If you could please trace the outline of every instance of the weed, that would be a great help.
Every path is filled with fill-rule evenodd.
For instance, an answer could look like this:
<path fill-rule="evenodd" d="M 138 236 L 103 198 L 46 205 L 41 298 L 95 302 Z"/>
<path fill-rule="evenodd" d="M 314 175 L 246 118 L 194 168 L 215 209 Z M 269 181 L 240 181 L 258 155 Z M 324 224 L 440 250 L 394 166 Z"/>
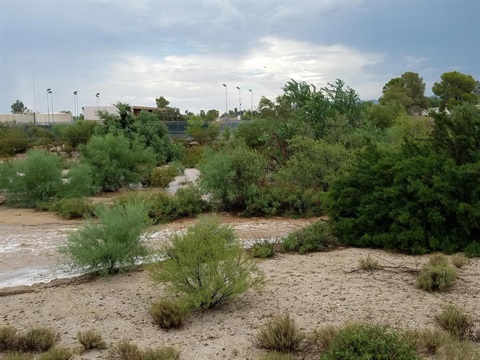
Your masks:
<path fill-rule="evenodd" d="M 381 266 L 380 265 L 379 261 L 370 256 L 372 255 L 370 254 L 365 258 L 363 258 L 359 259 L 359 265 L 361 269 L 368 271 L 372 271 L 380 269 Z"/>
<path fill-rule="evenodd" d="M 132 344 L 126 340 L 120 342 L 109 351 L 109 359 L 112 360 L 176 360 L 180 359 L 180 352 L 172 347 L 165 347 L 154 349 L 148 349 L 142 352 L 136 345 Z"/>
<path fill-rule="evenodd" d="M 180 352 L 172 347 L 161 347 L 163 348 L 152 349 L 148 349 L 144 352 L 142 353 L 141 360 L 176 360 L 180 359 Z"/>
<path fill-rule="evenodd" d="M 305 338 L 305 335 L 299 331 L 290 315 L 287 314 L 267 324 L 258 331 L 256 338 L 259 346 L 266 349 L 285 353 L 298 351 L 300 349 L 301 345 Z"/>
<path fill-rule="evenodd" d="M 430 355 L 434 355 L 438 353 L 440 348 L 444 346 L 450 342 L 451 338 L 450 334 L 442 330 L 434 329 L 424 329 L 420 330 L 413 330 L 405 333 L 405 338 L 410 339 L 416 346 L 418 350 L 425 353 Z"/>
<path fill-rule="evenodd" d="M 273 257 L 275 254 L 277 244 L 268 240 L 262 240 L 256 240 L 252 246 L 251 247 L 251 252 L 253 257 L 255 258 L 259 258 L 264 259 Z"/>
<path fill-rule="evenodd" d="M 469 341 L 457 341 L 452 341 L 441 348 L 437 358 L 440 360 L 480 360 L 480 352 L 477 346 L 473 342 Z"/>
<path fill-rule="evenodd" d="M 15 327 L 11 326 L 1 326 L 0 329 L 0 351 L 6 351 L 15 350 L 15 348 L 17 341 L 17 330 Z"/>
<path fill-rule="evenodd" d="M 58 339 L 58 335 L 50 328 L 46 327 L 40 328 L 32 328 L 17 337 L 18 345 L 20 348 L 26 351 L 43 352 L 48 350 L 56 343 Z"/>
<path fill-rule="evenodd" d="M 84 350 L 99 349 L 106 349 L 107 345 L 105 341 L 103 339 L 100 333 L 99 333 L 95 330 L 91 329 L 86 331 L 81 332 L 81 331 L 77 333 L 77 339 L 81 345 L 82 345 Z"/>
<path fill-rule="evenodd" d="M 467 337 L 473 326 L 473 321 L 471 317 L 466 313 L 454 305 L 448 305 L 442 312 L 435 317 L 437 324 L 456 338 L 463 339 Z"/>
<path fill-rule="evenodd" d="M 448 258 L 444 255 L 440 253 L 435 253 L 431 255 L 430 254 L 428 264 L 434 266 L 447 266 L 449 265 Z"/>
<path fill-rule="evenodd" d="M 159 325 L 162 329 L 166 329 L 179 328 L 182 324 L 183 320 L 186 315 L 186 309 L 181 305 L 177 302 L 173 301 L 169 299 L 160 299 L 160 300 L 152 304 L 150 308 L 150 313 L 153 318 L 155 323 Z"/>
<path fill-rule="evenodd" d="M 34 354 L 32 353 L 21 352 L 17 351 L 12 351 L 14 352 L 8 352 L 3 355 L 2 360 L 33 360 L 34 356 Z"/>
<path fill-rule="evenodd" d="M 476 257 L 480 257 L 480 243 L 476 241 L 474 241 L 468 245 L 464 250 L 465 255 L 470 258 Z"/>
<path fill-rule="evenodd" d="M 457 253 L 457 254 L 452 255 L 450 259 L 452 264 L 457 268 L 461 268 L 469 264 L 469 260 L 465 255 L 461 253 Z"/>
<path fill-rule="evenodd" d="M 71 359 L 74 355 L 74 352 L 70 349 L 63 347 L 54 347 L 43 353 L 39 355 L 38 360 L 67 360 Z"/>
<path fill-rule="evenodd" d="M 417 287 L 427 291 L 443 291 L 447 290 L 455 284 L 457 277 L 457 273 L 455 269 L 449 263 L 443 264 L 439 264 L 435 265 L 428 263 L 422 267 L 416 280 L 416 285 Z"/>
<path fill-rule="evenodd" d="M 307 337 L 306 342 L 308 344 L 305 346 L 315 354 L 324 352 L 325 350 L 329 348 L 338 331 L 338 329 L 332 325 L 328 325 L 321 328 L 315 330 Z"/>
<path fill-rule="evenodd" d="M 273 351 L 274 352 L 270 352 L 260 357 L 259 360 L 293 360 L 294 358 L 290 354 Z"/>
<path fill-rule="evenodd" d="M 323 221 L 318 221 L 302 229 L 295 231 L 282 240 L 282 250 L 287 252 L 291 251 L 295 251 L 301 254 L 319 251 L 327 251 L 334 248 L 338 245 L 337 239 L 331 235 L 329 225 Z"/>

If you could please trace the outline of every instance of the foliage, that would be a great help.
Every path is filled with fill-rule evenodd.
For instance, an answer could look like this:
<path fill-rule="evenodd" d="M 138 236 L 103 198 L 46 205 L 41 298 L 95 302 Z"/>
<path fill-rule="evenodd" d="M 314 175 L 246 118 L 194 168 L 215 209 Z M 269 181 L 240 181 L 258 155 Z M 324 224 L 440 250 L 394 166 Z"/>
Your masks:
<path fill-rule="evenodd" d="M 420 358 L 415 352 L 413 346 L 393 330 L 384 326 L 365 324 L 358 324 L 354 323 L 339 329 L 327 350 L 321 356 L 321 360 L 350 360 L 365 359 L 378 360 L 385 359 L 408 360 L 415 360 Z"/>
<path fill-rule="evenodd" d="M 112 360 L 180 360 L 180 352 L 171 347 L 165 347 L 154 349 L 146 349 L 145 351 L 141 351 L 136 345 L 132 344 L 126 340 L 122 340 L 113 347 L 109 353 L 109 359 Z"/>
<path fill-rule="evenodd" d="M 67 220 L 72 219 L 87 217 L 93 215 L 93 207 L 91 203 L 87 200 L 83 198 L 63 198 L 47 204 L 47 209 L 56 212 L 60 217 Z"/>
<path fill-rule="evenodd" d="M 480 242 L 474 241 L 467 246 L 465 247 L 464 252 L 467 257 L 471 258 L 476 257 L 480 257 Z"/>
<path fill-rule="evenodd" d="M 168 165 L 166 166 L 154 168 L 149 177 L 149 186 L 154 187 L 167 188 L 169 184 L 173 181 L 178 174 L 178 170 L 174 166 Z"/>
<path fill-rule="evenodd" d="M 213 200 L 219 201 L 223 207 L 228 210 L 245 208 L 245 202 L 248 192 L 255 188 L 261 182 L 265 172 L 266 163 L 264 158 L 255 151 L 250 150 L 243 146 L 237 146 L 235 148 L 218 153 L 210 153 L 199 166 L 201 172 L 200 185 L 206 192 L 211 194 Z"/>
<path fill-rule="evenodd" d="M 456 253 L 458 254 L 453 254 L 450 259 L 452 264 L 457 268 L 459 268 L 459 269 L 469 264 L 469 260 L 465 255 L 461 253 Z"/>
<path fill-rule="evenodd" d="M 29 111 L 22 101 L 18 100 L 16 100 L 11 106 L 11 110 L 12 114 L 24 114 L 28 112 Z"/>
<path fill-rule="evenodd" d="M 140 258 L 148 255 L 148 250 L 142 238 L 143 234 L 150 224 L 147 207 L 140 203 L 130 203 L 123 206 L 115 203 L 112 207 L 97 207 L 93 212 L 100 221 L 94 222 L 90 219 L 83 227 L 68 236 L 66 245 L 60 247 L 59 251 L 66 256 L 66 261 L 74 268 L 85 270 L 89 272 L 96 272 L 102 275 L 111 274 L 132 265 Z"/>
<path fill-rule="evenodd" d="M 200 162 L 201 161 L 203 152 L 205 148 L 202 146 L 197 145 L 195 146 L 187 147 L 183 156 L 181 159 L 182 164 L 187 168 L 192 168 L 197 167 L 197 166 Z"/>
<path fill-rule="evenodd" d="M 33 360 L 35 354 L 31 353 L 16 351 L 12 351 L 14 352 L 8 352 L 3 355 L 2 360 Z"/>
<path fill-rule="evenodd" d="M 39 327 L 37 328 L 29 328 L 26 332 L 21 334 L 17 337 L 17 341 L 19 348 L 25 351 L 39 352 L 43 352 L 48 350 L 58 341 L 58 336 L 53 329 L 46 327 Z"/>
<path fill-rule="evenodd" d="M 317 354 L 322 353 L 329 348 L 338 331 L 338 329 L 330 324 L 314 330 L 311 334 L 307 337 L 305 346 L 308 351 Z"/>
<path fill-rule="evenodd" d="M 403 114 L 405 111 L 399 103 L 395 101 L 390 101 L 384 104 L 373 105 L 368 109 L 368 121 L 374 126 L 381 129 L 385 129 L 391 127 L 395 123 L 395 119 L 399 116 Z"/>
<path fill-rule="evenodd" d="M 30 146 L 30 140 L 26 133 L 20 127 L 10 126 L 6 126 L 4 127 L 0 127 L 0 155 L 12 155 L 26 151 Z"/>
<path fill-rule="evenodd" d="M 294 320 L 287 314 L 267 324 L 258 331 L 256 337 L 257 344 L 261 347 L 269 350 L 273 350 L 284 353 L 291 353 L 299 350 L 306 336 L 296 327 Z"/>
<path fill-rule="evenodd" d="M 187 313 L 187 309 L 178 302 L 165 298 L 163 298 L 153 303 L 150 308 L 150 313 L 153 318 L 155 323 L 159 325 L 163 329 L 168 330 L 174 328 L 180 328 Z"/>
<path fill-rule="evenodd" d="M 73 148 L 77 148 L 79 145 L 87 143 L 90 138 L 94 135 L 97 124 L 95 121 L 90 121 L 80 120 L 71 125 L 64 127 L 60 130 L 61 138 L 68 144 Z"/>
<path fill-rule="evenodd" d="M 408 331 L 404 333 L 404 337 L 411 339 L 412 342 L 416 344 L 417 349 L 422 352 L 433 355 L 437 354 L 442 347 L 451 342 L 451 336 L 446 332 L 442 330 L 434 329 L 425 329 L 421 330 L 416 330 Z"/>
<path fill-rule="evenodd" d="M 199 116 L 191 116 L 187 121 L 186 133 L 192 137 L 194 141 L 198 142 L 200 144 L 204 144 L 212 142 L 217 138 L 220 133 L 220 124 L 213 122 L 208 122 L 204 119 Z"/>
<path fill-rule="evenodd" d="M 139 182 L 149 174 L 155 163 L 155 156 L 153 152 L 150 148 L 146 148 L 138 141 L 131 141 L 123 135 L 118 135 L 108 134 L 104 136 L 93 136 L 85 146 L 80 147 L 83 159 L 93 170 L 94 183 L 105 191 L 114 191 L 132 183 Z"/>
<path fill-rule="evenodd" d="M 210 209 L 210 205 L 207 201 L 203 199 L 203 195 L 201 191 L 197 186 L 193 185 L 188 185 L 183 187 L 179 188 L 175 194 L 176 217 L 192 217 L 196 215 L 200 214 Z"/>
<path fill-rule="evenodd" d="M 0 164 L 0 188 L 5 189 L 6 199 L 7 203 L 28 207 L 36 207 L 39 203 L 47 201 L 55 197 L 62 185 L 62 161 L 58 156 L 37 150 L 30 150 L 25 159 L 8 163 Z"/>
<path fill-rule="evenodd" d="M 282 249 L 285 251 L 294 251 L 302 254 L 310 252 L 323 251 L 328 251 L 338 246 L 337 240 L 332 236 L 329 224 L 323 221 L 317 221 L 304 228 L 293 232 L 283 239 L 282 244 Z"/>
<path fill-rule="evenodd" d="M 258 240 L 254 242 L 250 249 L 253 257 L 255 258 L 259 258 L 264 259 L 273 257 L 275 255 L 277 244 L 267 239 L 265 240 Z"/>
<path fill-rule="evenodd" d="M 95 330 L 91 329 L 84 331 L 79 331 L 76 337 L 79 342 L 86 351 L 94 349 L 107 349 L 107 344 L 103 339 L 100 333 Z"/>
<path fill-rule="evenodd" d="M 469 315 L 454 305 L 447 305 L 442 312 L 435 317 L 437 324 L 453 336 L 459 339 L 463 339 L 467 337 L 473 326 L 474 325 L 473 320 L 470 315 Z"/>
<path fill-rule="evenodd" d="M 155 281 L 166 283 L 170 291 L 183 296 L 186 303 L 192 308 L 211 309 L 222 303 L 239 295 L 258 283 L 260 272 L 256 265 L 247 255 L 245 251 L 236 240 L 233 231 L 230 227 L 221 225 L 217 219 L 204 217 L 200 219 L 199 223 L 188 228 L 184 235 L 175 235 L 169 244 L 165 244 L 162 254 L 168 259 L 152 268 L 153 277 Z"/>
<path fill-rule="evenodd" d="M 446 258 L 432 256 L 427 264 L 424 265 L 421 269 L 416 280 L 416 286 L 424 290 L 431 291 L 444 291 L 453 286 L 457 278 L 457 272 L 448 262 Z"/>
<path fill-rule="evenodd" d="M 440 349 L 438 358 L 441 360 L 480 360 L 480 352 L 478 348 L 478 345 L 470 341 L 451 341 L 444 346 Z"/>
<path fill-rule="evenodd" d="M 87 164 L 83 163 L 76 163 L 68 170 L 68 174 L 64 177 L 62 181 L 62 185 L 59 189 L 58 197 L 63 198 L 78 198 L 95 194 L 97 189 L 94 185 L 94 176 L 92 167 Z"/>
<path fill-rule="evenodd" d="M 64 347 L 56 346 L 43 353 L 39 355 L 38 360 L 67 360 L 71 359 L 74 355 L 74 352 L 70 349 Z"/>
<path fill-rule="evenodd" d="M 15 327 L 11 326 L 0 326 L 0 352 L 11 351 L 15 350 L 15 348 L 17 341 L 17 331 L 18 331 Z"/>
<path fill-rule="evenodd" d="M 441 82 L 435 82 L 432 88 L 433 93 L 440 98 L 440 110 L 443 111 L 446 109 L 451 110 L 456 106 L 464 102 L 475 103 L 475 98 L 474 91 L 476 86 L 475 79 L 470 75 L 466 75 L 456 71 L 446 72 L 441 75 Z"/>

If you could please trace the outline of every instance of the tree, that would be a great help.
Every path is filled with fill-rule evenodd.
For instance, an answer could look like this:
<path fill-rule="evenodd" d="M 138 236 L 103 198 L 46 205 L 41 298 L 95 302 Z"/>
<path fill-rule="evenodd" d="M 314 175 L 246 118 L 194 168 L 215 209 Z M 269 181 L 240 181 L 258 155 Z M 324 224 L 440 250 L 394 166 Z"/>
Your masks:
<path fill-rule="evenodd" d="M 384 86 L 382 91 L 383 95 L 379 100 L 380 104 L 385 105 L 389 102 L 395 101 L 401 105 L 411 115 L 419 114 L 423 109 L 427 109 L 429 104 L 428 101 L 424 94 L 425 90 L 425 83 L 418 73 L 410 72 L 406 72 L 400 76 L 402 77 L 392 79 Z"/>
<path fill-rule="evenodd" d="M 441 76 L 441 82 L 435 82 L 432 88 L 434 94 L 440 97 L 440 110 L 443 111 L 446 109 L 451 110 L 456 106 L 464 102 L 475 103 L 475 97 L 474 92 L 476 85 L 475 79 L 470 75 L 463 74 L 456 71 L 443 73 Z"/>
<path fill-rule="evenodd" d="M 167 108 L 170 103 L 165 97 L 161 96 L 157 98 L 155 98 L 155 99 L 157 107 L 162 109 Z"/>
<path fill-rule="evenodd" d="M 22 101 L 18 100 L 16 100 L 11 106 L 11 112 L 14 114 L 24 114 L 29 112 L 28 108 L 26 107 Z"/>

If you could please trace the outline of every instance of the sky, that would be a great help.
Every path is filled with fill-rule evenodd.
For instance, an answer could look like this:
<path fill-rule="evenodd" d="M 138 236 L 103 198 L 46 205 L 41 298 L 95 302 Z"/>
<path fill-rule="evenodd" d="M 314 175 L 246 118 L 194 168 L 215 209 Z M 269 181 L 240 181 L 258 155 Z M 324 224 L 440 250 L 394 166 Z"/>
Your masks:
<path fill-rule="evenodd" d="M 378 99 L 385 83 L 407 71 L 417 72 L 426 82 L 426 96 L 432 95 L 431 88 L 444 72 L 458 71 L 480 80 L 480 0 L 299 0 L 295 1 L 237 0 L 0 0 L 0 113 L 11 113 L 11 105 L 18 99 L 30 109 L 45 114 L 52 105 L 55 112 L 65 110 L 74 112 L 74 101 L 78 100 L 79 107 L 114 104 L 119 101 L 140 106 L 155 106 L 155 97 L 163 96 L 182 112 L 216 109 L 223 113 L 226 107 L 248 109 L 256 107 L 262 95 L 274 101 L 289 80 L 304 81 L 320 88 L 341 79 L 365 100 Z M 47 87 L 52 91 L 47 103 Z"/>

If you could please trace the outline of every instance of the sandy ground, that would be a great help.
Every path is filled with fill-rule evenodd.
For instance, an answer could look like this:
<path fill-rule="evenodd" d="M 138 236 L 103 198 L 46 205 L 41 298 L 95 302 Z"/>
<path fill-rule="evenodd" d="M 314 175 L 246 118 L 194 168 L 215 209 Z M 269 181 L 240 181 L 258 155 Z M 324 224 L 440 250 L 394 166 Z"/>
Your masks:
<path fill-rule="evenodd" d="M 309 331 L 327 324 L 339 325 L 354 320 L 384 323 L 399 327 L 421 328 L 434 326 L 434 316 L 447 304 L 453 303 L 465 309 L 477 323 L 480 319 L 480 310 L 478 306 L 480 261 L 474 260 L 460 271 L 461 278 L 450 292 L 442 293 L 428 293 L 414 288 L 414 275 L 397 271 L 380 270 L 372 273 L 356 271 L 359 259 L 370 254 L 377 257 L 382 265 L 405 266 L 416 269 L 427 261 L 427 257 L 409 256 L 376 250 L 350 248 L 307 255 L 278 255 L 272 259 L 258 262 L 266 275 L 266 284 L 261 292 L 250 291 L 216 310 L 194 314 L 181 329 L 167 332 L 160 329 L 153 323 L 148 311 L 149 304 L 164 294 L 162 287 L 152 283 L 148 271 L 141 270 L 105 278 L 59 281 L 55 287 L 39 284 L 29 287 L 0 287 L 0 326 L 10 324 L 22 329 L 34 326 L 51 326 L 59 332 L 63 345 L 78 347 L 75 337 L 78 330 L 97 329 L 110 344 L 122 339 L 128 339 L 143 348 L 170 345 L 182 351 L 181 359 L 255 359 L 264 352 L 255 346 L 255 334 L 258 328 L 269 320 L 286 312 L 291 314 L 302 330 Z M 19 234 L 25 245 L 7 255 L 0 253 L 1 274 L 15 266 L 22 268 L 31 263 L 43 263 L 50 267 L 54 257 L 54 248 L 65 239 L 65 233 L 78 226 L 79 222 L 64 222 L 51 214 L 9 209 L 0 207 L 0 225 L 2 244 L 7 235 Z M 240 238 L 263 237 L 279 237 L 307 224 L 310 220 L 264 219 L 246 219 L 224 216 L 223 221 L 232 225 Z M 186 220 L 160 227 L 155 231 L 182 231 L 194 220 Z M 36 251 L 29 251 L 35 246 L 25 241 L 30 236 L 37 236 L 35 241 L 50 236 L 50 240 Z M 95 351 L 81 355 L 82 359 L 106 359 L 106 352 Z"/>

